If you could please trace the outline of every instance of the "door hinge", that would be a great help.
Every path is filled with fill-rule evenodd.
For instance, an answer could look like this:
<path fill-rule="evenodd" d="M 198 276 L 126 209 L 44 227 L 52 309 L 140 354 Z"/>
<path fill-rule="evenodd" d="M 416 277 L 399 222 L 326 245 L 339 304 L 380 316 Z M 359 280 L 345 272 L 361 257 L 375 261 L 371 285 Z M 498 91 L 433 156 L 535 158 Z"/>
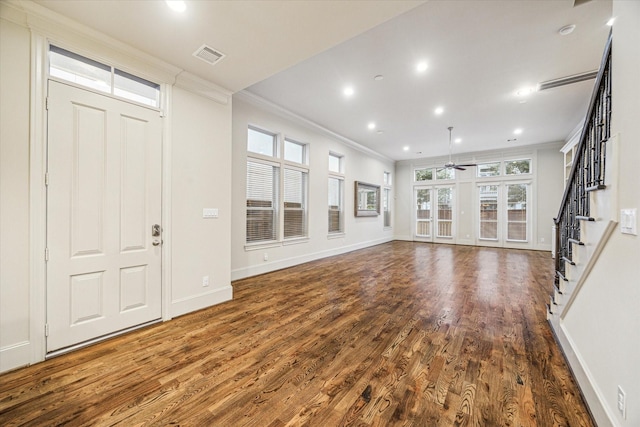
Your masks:
<path fill-rule="evenodd" d="M 46 97 L 45 100 L 45 107 L 47 111 L 49 108 L 49 97 Z"/>
<path fill-rule="evenodd" d="M 49 175 L 47 171 L 45 174 L 45 186 L 48 186 L 49 184 Z"/>
<path fill-rule="evenodd" d="M 49 324 L 47 324 L 49 323 L 45 324 L 45 337 L 48 337 L 49 335 Z"/>
<path fill-rule="evenodd" d="M 45 261 L 48 261 L 49 259 L 49 249 L 47 248 L 45 248 Z"/>

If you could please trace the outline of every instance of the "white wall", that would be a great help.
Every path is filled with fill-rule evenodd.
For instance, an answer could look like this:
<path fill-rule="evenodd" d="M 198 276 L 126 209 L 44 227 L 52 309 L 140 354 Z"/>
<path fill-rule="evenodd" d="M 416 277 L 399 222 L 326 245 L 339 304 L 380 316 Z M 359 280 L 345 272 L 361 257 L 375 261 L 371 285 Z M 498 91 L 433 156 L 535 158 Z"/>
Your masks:
<path fill-rule="evenodd" d="M 354 180 L 382 185 L 384 171 L 393 172 L 394 163 L 379 156 L 360 151 L 315 127 L 293 117 L 285 117 L 286 113 L 274 110 L 265 105 L 259 106 L 247 96 L 234 95 L 233 106 L 233 123 L 232 212 L 231 274 L 233 279 L 250 276 L 357 249 L 391 240 L 394 232 L 383 228 L 383 215 L 372 217 L 355 217 L 353 212 L 354 206 Z M 294 140 L 310 144 L 309 182 L 309 240 L 291 245 L 278 245 L 249 250 L 245 248 L 246 234 L 245 226 L 246 216 L 245 197 L 246 191 L 247 129 L 250 124 L 275 133 L 280 133 Z M 328 238 L 328 156 L 330 151 L 344 155 L 345 167 L 345 235 L 338 238 Z M 268 256 L 268 261 L 264 261 L 265 252 Z"/>
<path fill-rule="evenodd" d="M 175 316 L 231 299 L 232 291 L 230 284 L 231 208 L 231 105 L 224 105 L 175 86 L 172 95 L 171 118 L 172 123 L 171 190 L 172 201 L 171 208 L 171 315 Z M 203 208 L 217 208 L 220 216 L 215 219 L 203 219 Z M 203 287 L 203 276 L 209 276 L 209 287 Z"/>
<path fill-rule="evenodd" d="M 30 344 L 29 316 L 30 310 L 29 287 L 29 106 L 30 34 L 28 30 L 5 19 L 10 12 L 0 3 L 0 65 L 0 176 L 0 372 L 22 365 L 30 359 Z"/>
<path fill-rule="evenodd" d="M 614 425 L 634 427 L 640 425 L 640 365 L 637 360 L 640 353 L 640 281 L 640 237 L 629 235 L 622 235 L 618 227 L 613 233 L 598 261 L 564 318 L 564 329 L 572 344 L 572 349 L 576 354 Z M 640 2 L 628 1 L 613 1 L 613 16 L 617 17 L 613 30 L 612 64 L 613 74 L 612 98 L 613 102 L 612 123 L 612 135 L 618 134 L 619 162 L 618 192 L 619 208 L 640 208 L 640 188 L 638 184 L 638 166 L 640 162 L 640 51 Z M 626 394 L 627 406 L 626 420 L 617 409 L 617 386 L 622 387 Z"/>
<path fill-rule="evenodd" d="M 505 243 L 504 247 L 550 251 L 551 246 L 553 218 L 556 214 L 563 192 L 563 155 L 559 150 L 564 143 L 558 142 L 503 150 L 461 154 L 454 162 L 458 163 L 477 162 L 489 162 L 528 158 L 532 159 L 532 174 L 516 176 L 517 180 L 527 180 L 531 182 L 530 238 L 527 243 Z M 440 243 L 462 244 L 466 245 L 489 244 L 477 240 L 478 231 L 477 204 L 477 182 L 507 182 L 509 178 L 503 177 L 477 179 L 475 167 L 470 167 L 463 171 L 456 171 L 454 211 L 456 225 L 453 239 L 439 239 Z M 448 159 L 443 157 L 435 157 L 396 162 L 396 195 L 395 238 L 399 240 L 414 240 L 414 204 L 413 200 L 414 182 L 414 168 L 442 166 Z M 453 181 L 432 181 L 425 185 L 440 184 Z"/>

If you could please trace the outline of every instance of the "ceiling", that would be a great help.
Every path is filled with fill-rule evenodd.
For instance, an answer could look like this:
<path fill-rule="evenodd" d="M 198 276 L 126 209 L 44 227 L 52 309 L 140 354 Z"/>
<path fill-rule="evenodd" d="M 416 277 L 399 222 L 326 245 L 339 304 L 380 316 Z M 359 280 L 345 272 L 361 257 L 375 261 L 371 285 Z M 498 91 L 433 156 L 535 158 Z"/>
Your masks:
<path fill-rule="evenodd" d="M 446 155 L 448 151 L 448 126 L 453 126 L 453 137 L 463 139 L 452 147 L 456 154 L 565 140 L 585 115 L 594 80 L 532 93 L 523 98 L 514 94 L 521 87 L 597 69 L 610 28 L 605 24 L 611 16 L 611 0 L 586 1 L 574 7 L 574 0 L 427 1 L 187 1 L 187 10 L 180 15 L 170 11 L 162 1 L 71 1 L 39 0 L 35 2 L 234 92 L 244 89 L 342 136 L 396 160 Z M 212 67 L 191 55 L 204 42 L 227 56 Z M 561 37 L 557 30 L 572 23 L 576 26 L 572 33 Z M 415 71 L 418 61 L 427 61 L 428 69 L 421 73 Z M 342 91 L 348 84 L 355 90 L 349 98 Z M 438 116 L 433 111 L 440 105 L 445 110 Z M 375 129 L 368 129 L 369 122 L 375 122 Z"/>

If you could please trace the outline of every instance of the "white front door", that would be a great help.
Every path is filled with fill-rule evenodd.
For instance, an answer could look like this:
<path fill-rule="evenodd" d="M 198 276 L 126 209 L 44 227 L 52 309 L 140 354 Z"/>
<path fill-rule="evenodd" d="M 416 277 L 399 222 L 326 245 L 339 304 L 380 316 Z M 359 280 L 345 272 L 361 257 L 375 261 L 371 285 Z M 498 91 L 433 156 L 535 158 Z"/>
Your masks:
<path fill-rule="evenodd" d="M 161 119 L 157 111 L 50 80 L 48 99 L 48 175 L 47 198 L 47 322 L 48 326 L 47 353 L 161 318 L 161 236 L 152 237 L 152 226 L 161 223 Z"/>

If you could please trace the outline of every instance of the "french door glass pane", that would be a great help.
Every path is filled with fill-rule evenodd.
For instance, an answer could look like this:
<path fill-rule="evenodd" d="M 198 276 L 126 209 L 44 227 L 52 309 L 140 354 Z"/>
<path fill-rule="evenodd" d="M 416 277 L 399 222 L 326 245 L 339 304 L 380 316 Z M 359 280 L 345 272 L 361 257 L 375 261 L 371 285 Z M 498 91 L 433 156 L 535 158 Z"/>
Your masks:
<path fill-rule="evenodd" d="M 522 241 L 527 241 L 527 194 L 528 184 L 515 184 L 513 185 L 507 185 L 507 240 Z"/>
<path fill-rule="evenodd" d="M 437 188 L 437 200 L 438 204 L 437 211 L 437 237 L 452 237 L 453 203 L 453 188 Z"/>
<path fill-rule="evenodd" d="M 498 218 L 498 185 L 487 185 L 479 187 L 480 222 L 480 239 L 488 239 L 497 240 Z"/>
<path fill-rule="evenodd" d="M 431 233 L 431 221 L 432 217 L 431 196 L 431 189 L 418 189 L 416 192 L 416 235 L 422 237 L 430 237 Z"/>

